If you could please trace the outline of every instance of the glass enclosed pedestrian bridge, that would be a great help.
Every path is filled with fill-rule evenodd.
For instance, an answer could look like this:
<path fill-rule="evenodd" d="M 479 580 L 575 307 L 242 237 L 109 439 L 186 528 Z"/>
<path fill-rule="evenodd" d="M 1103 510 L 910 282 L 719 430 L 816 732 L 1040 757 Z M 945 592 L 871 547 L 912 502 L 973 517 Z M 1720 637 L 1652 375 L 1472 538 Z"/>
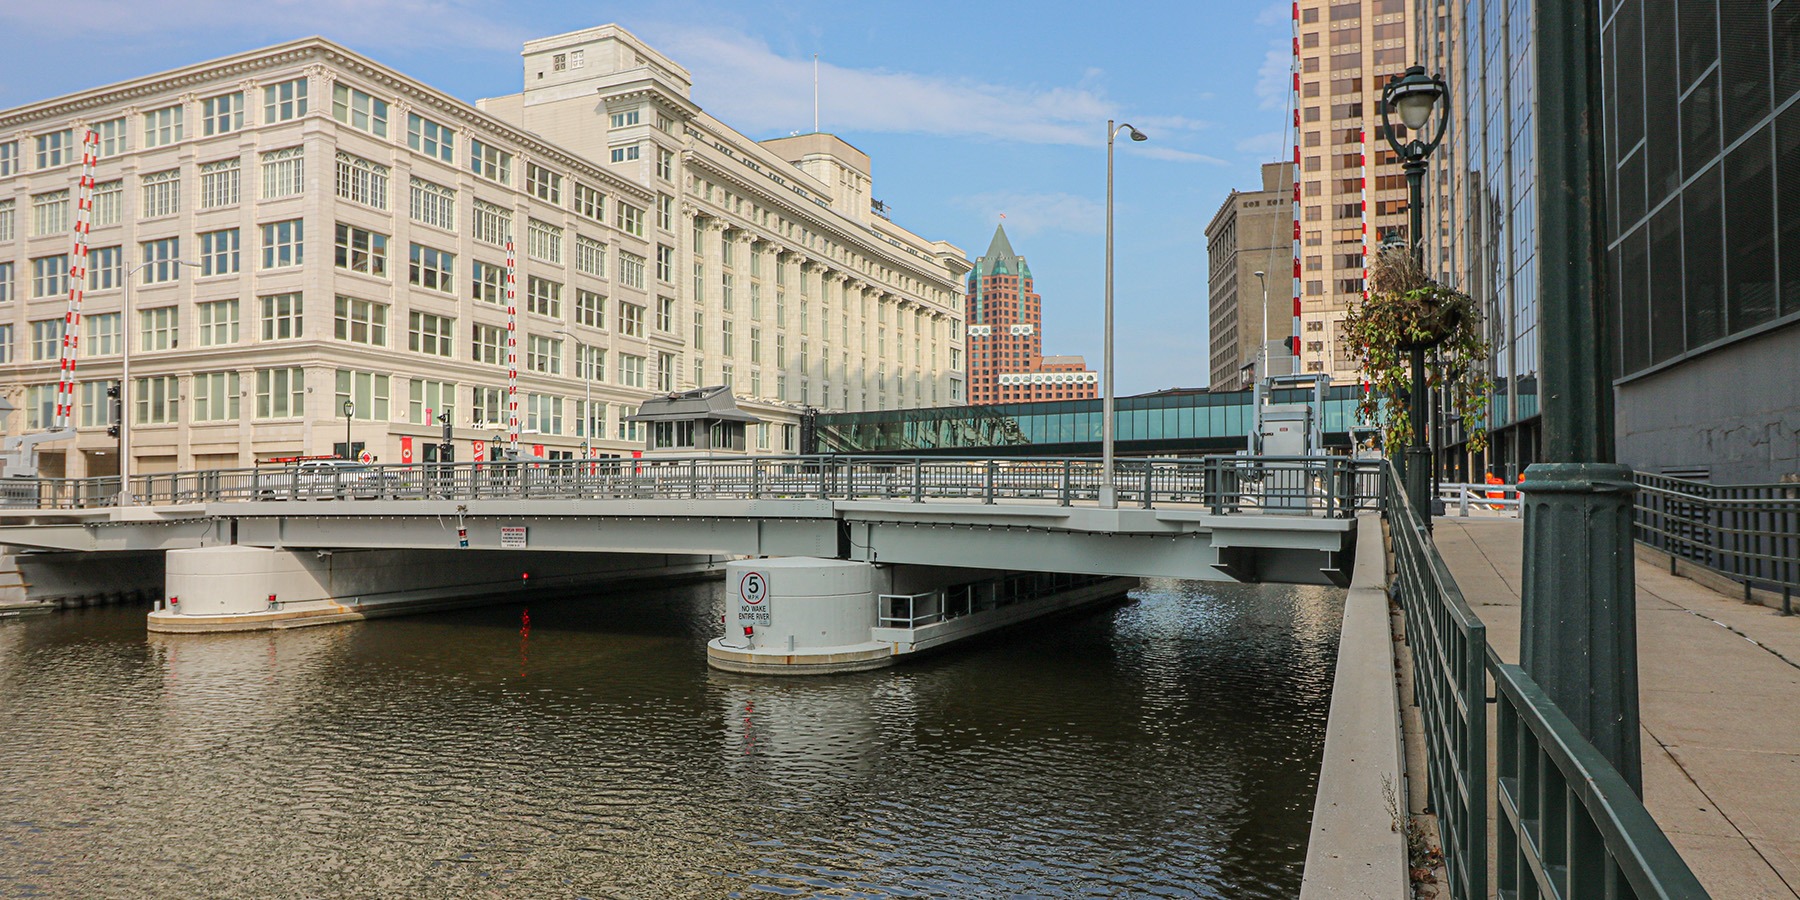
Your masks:
<path fill-rule="evenodd" d="M 1045 455 L 1074 456 L 1100 453 L 1103 401 L 1095 399 L 821 414 L 803 435 L 803 452 L 827 454 Z M 1255 421 L 1253 391 L 1219 392 L 1185 389 L 1116 398 L 1116 451 L 1123 456 L 1226 454 L 1244 449 Z M 1349 448 L 1353 433 L 1373 430 L 1359 421 L 1356 410 L 1361 387 L 1346 385 L 1326 388 L 1321 410 L 1324 446 Z M 1269 393 L 1271 404 L 1314 404 L 1312 388 L 1278 388 Z"/>

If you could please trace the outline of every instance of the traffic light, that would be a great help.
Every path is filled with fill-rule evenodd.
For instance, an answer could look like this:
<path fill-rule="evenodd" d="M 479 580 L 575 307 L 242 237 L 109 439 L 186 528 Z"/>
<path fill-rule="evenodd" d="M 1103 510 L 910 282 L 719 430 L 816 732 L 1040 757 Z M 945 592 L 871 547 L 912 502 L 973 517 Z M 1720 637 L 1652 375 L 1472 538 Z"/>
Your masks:
<path fill-rule="evenodd" d="M 438 454 L 438 461 L 444 463 L 451 463 L 455 462 L 455 452 L 453 443 L 447 441 L 439 445 Z"/>
<path fill-rule="evenodd" d="M 108 437 L 114 438 L 118 438 L 120 434 L 120 428 L 117 424 L 108 426 L 107 433 Z"/>
<path fill-rule="evenodd" d="M 452 428 L 450 415 L 447 411 L 436 416 L 437 420 L 442 423 L 443 428 L 442 435 L 442 442 L 447 445 L 452 442 Z"/>

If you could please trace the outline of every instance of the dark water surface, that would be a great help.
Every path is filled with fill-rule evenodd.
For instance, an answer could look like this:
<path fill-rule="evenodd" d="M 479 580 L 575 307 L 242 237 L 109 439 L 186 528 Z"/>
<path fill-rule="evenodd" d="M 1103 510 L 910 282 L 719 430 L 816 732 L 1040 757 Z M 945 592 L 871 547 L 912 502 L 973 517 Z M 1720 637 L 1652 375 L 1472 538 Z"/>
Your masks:
<path fill-rule="evenodd" d="M 1341 614 L 1341 593 L 1321 589 L 1149 582 L 1124 605 L 1032 626 L 950 653 L 877 673 L 790 680 L 727 675 L 706 668 L 701 641 L 717 633 L 722 587 L 715 582 L 273 633 L 147 636 L 142 610 L 103 609 L 0 622 L 0 896 L 140 898 L 685 897 L 1291 897 L 1297 894 Z"/>

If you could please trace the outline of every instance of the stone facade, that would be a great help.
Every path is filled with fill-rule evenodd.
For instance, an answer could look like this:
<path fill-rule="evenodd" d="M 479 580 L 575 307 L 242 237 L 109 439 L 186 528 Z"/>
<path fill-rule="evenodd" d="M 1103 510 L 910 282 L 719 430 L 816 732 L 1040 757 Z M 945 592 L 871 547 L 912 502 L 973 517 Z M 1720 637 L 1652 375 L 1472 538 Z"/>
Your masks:
<path fill-rule="evenodd" d="M 1228 391 L 1246 388 L 1248 368 L 1255 362 L 1265 329 L 1267 341 L 1281 341 L 1292 337 L 1291 298 L 1286 295 L 1290 284 L 1292 211 L 1291 200 L 1293 169 L 1292 163 L 1268 163 L 1261 166 L 1262 190 L 1230 193 L 1207 227 L 1210 349 L 1210 391 Z M 1264 272 L 1270 293 L 1265 294 L 1263 280 L 1256 277 L 1258 271 Z"/>

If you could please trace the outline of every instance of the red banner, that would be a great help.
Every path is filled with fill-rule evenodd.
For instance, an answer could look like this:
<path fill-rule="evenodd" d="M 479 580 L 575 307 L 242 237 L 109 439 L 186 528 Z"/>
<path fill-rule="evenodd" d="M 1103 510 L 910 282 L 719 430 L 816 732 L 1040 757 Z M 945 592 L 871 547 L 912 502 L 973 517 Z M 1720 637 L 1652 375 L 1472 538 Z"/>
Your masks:
<path fill-rule="evenodd" d="M 402 464 L 410 464 L 414 462 L 413 439 L 411 436 L 402 436 L 400 440 L 401 442 L 401 460 Z"/>
<path fill-rule="evenodd" d="M 532 451 L 533 455 L 540 458 L 544 457 L 545 450 L 544 449 L 544 445 L 532 445 Z"/>
<path fill-rule="evenodd" d="M 484 440 L 472 440 L 472 461 L 484 461 L 486 456 L 486 446 Z"/>

